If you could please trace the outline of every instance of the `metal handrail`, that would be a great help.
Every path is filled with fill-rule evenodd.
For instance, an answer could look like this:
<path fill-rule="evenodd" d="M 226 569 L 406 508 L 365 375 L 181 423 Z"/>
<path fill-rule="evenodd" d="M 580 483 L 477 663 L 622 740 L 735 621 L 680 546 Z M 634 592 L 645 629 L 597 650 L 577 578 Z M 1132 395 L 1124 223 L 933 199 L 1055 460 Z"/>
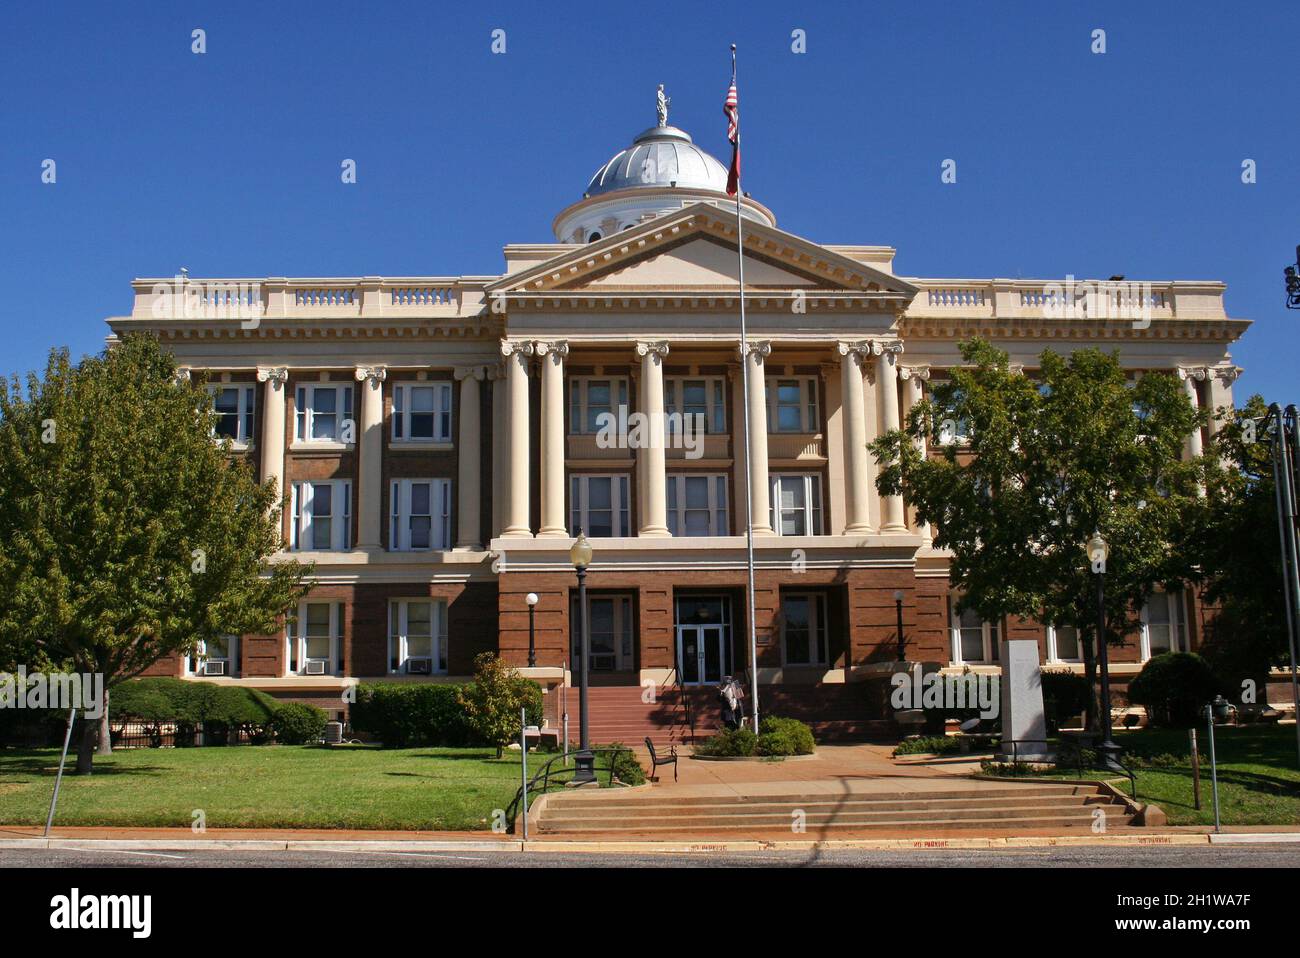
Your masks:
<path fill-rule="evenodd" d="M 685 688 L 682 684 L 680 672 L 676 662 L 672 669 L 673 680 L 670 688 L 676 691 L 679 706 L 685 717 L 686 723 L 690 730 L 692 744 L 695 738 L 695 721 L 694 710 L 690 708 Z"/>
<path fill-rule="evenodd" d="M 542 783 L 541 793 L 548 791 L 552 783 L 552 777 L 557 778 L 556 784 L 563 784 L 557 779 L 565 773 L 574 774 L 577 770 L 576 763 L 570 767 L 567 761 L 577 753 L 561 754 L 551 758 L 528 782 L 526 786 L 520 786 L 505 810 L 510 834 L 515 832 L 515 820 L 526 792 L 531 794 L 539 790 L 535 787 L 539 779 Z M 614 777 L 614 763 L 611 756 L 620 752 L 632 753 L 632 749 L 626 746 L 608 746 L 588 749 L 596 756 L 605 753 L 611 755 L 608 784 L 612 786 Z M 552 767 L 557 761 L 564 762 L 563 768 L 552 772 Z"/>
<path fill-rule="evenodd" d="M 1019 765 L 1018 749 L 1021 744 L 1032 744 L 1038 746 L 1046 744 L 1046 739 L 1007 739 L 999 737 L 999 746 L 1011 745 L 1012 751 L 1012 765 Z M 1115 757 L 1115 763 L 1130 781 L 1131 789 L 1131 797 L 1136 801 L 1138 796 L 1136 784 L 1136 777 L 1133 771 L 1126 766 Z M 1085 749 L 1082 744 L 1077 744 L 1074 755 L 1077 760 L 1074 764 L 1081 779 L 1085 768 L 1084 759 Z M 1095 770 L 1115 771 L 1097 761 L 1085 767 Z"/>

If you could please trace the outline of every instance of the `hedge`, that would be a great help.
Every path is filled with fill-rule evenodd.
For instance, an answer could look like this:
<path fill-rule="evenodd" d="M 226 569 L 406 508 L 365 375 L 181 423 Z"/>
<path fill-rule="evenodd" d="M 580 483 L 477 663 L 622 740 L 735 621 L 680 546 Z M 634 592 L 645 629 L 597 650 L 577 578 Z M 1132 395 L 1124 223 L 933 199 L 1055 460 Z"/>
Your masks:
<path fill-rule="evenodd" d="M 1216 695 L 1225 692 L 1224 684 L 1202 657 L 1194 653 L 1166 652 L 1151 658 L 1128 686 L 1129 702 L 1145 706 L 1150 723 L 1156 726 L 1186 728 L 1199 725 L 1205 707 Z"/>
<path fill-rule="evenodd" d="M 350 712 L 350 723 L 353 730 L 373 737 L 387 747 L 460 747 L 485 744 L 475 735 L 458 700 L 461 684 L 419 684 L 388 682 L 359 684 Z M 520 677 L 519 696 L 525 699 L 529 724 L 540 725 L 542 718 L 542 690 L 536 682 Z"/>

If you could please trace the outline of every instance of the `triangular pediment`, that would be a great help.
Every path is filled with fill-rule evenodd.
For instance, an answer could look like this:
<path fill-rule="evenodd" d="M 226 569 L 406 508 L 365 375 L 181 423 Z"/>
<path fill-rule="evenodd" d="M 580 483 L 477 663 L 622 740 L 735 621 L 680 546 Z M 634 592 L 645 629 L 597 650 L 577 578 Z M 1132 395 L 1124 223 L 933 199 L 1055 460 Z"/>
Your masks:
<path fill-rule="evenodd" d="M 500 291 L 511 296 L 589 291 L 614 294 L 623 293 L 710 292 L 735 290 L 738 280 L 736 217 L 707 203 L 699 203 L 590 244 L 575 247 L 523 271 L 505 277 L 488 288 L 489 294 Z M 744 222 L 746 290 L 793 290 L 893 294 L 910 299 L 917 289 L 901 279 L 812 242 L 764 224 Z"/>

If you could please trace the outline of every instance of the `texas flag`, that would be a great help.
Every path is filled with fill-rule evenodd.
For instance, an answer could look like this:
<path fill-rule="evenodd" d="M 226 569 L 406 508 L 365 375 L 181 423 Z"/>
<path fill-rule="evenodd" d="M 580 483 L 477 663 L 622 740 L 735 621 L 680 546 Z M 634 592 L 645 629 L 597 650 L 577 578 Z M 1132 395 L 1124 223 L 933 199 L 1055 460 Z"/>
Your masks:
<path fill-rule="evenodd" d="M 729 170 L 726 191 L 728 195 L 736 195 L 739 187 L 740 171 L 740 155 L 738 129 L 738 98 L 733 67 L 733 77 L 724 104 L 724 113 L 728 121 L 727 137 L 733 146 L 732 160 Z"/>

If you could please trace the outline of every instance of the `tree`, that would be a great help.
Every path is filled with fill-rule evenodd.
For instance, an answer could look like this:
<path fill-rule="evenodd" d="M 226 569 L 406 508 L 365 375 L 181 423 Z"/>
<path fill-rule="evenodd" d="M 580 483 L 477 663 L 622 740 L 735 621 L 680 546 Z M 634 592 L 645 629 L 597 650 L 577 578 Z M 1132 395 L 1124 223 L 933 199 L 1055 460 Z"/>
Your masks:
<path fill-rule="evenodd" d="M 30 374 L 25 395 L 16 377 L 0 389 L 0 661 L 44 661 L 78 673 L 102 673 L 105 690 L 145 671 L 162 657 L 193 652 L 199 643 L 227 634 L 270 632 L 307 589 L 302 582 L 310 570 L 296 562 L 267 562 L 281 545 L 278 489 L 257 482 L 248 464 L 230 458 L 228 441 L 213 441 L 214 412 L 202 384 L 178 381 L 173 360 L 151 337 L 130 337 L 73 366 L 66 350 L 52 350 L 43 379 Z M 77 772 L 90 773 L 97 736 L 102 751 L 109 748 L 105 717 L 102 733 L 84 721 L 77 756 Z"/>
<path fill-rule="evenodd" d="M 1231 680 L 1232 692 L 1241 703 L 1265 705 L 1268 674 L 1273 667 L 1290 664 L 1270 439 L 1262 425 L 1268 409 L 1263 398 L 1255 394 L 1240 410 L 1214 410 L 1222 422 L 1206 453 L 1224 466 L 1211 472 L 1202 519 L 1196 524 L 1194 549 L 1199 558 L 1204 602 L 1218 607 L 1207 629 L 1203 654 L 1220 675 Z"/>
<path fill-rule="evenodd" d="M 478 737 L 495 748 L 499 759 L 505 747 L 519 733 L 520 709 L 527 708 L 530 720 L 534 722 L 540 720 L 541 704 L 540 688 L 533 682 L 524 678 L 494 653 L 484 652 L 475 657 L 475 680 L 460 690 L 458 697 L 469 724 Z"/>
<path fill-rule="evenodd" d="M 1130 384 L 1116 355 L 1083 348 L 1066 358 L 1049 350 L 1041 353 L 1038 382 L 1010 369 L 1007 353 L 977 338 L 959 345 L 965 362 L 910 411 L 904 428 L 882 436 L 869 447 L 880 465 L 877 486 L 882 495 L 905 495 L 921 521 L 933 524 L 935 546 L 951 550 L 950 579 L 960 590 L 959 609 L 972 608 L 988 621 L 1014 615 L 1077 628 L 1084 648 L 1085 669 L 1090 685 L 1094 682 L 1095 584 L 1082 545 L 1099 529 L 1111 547 L 1106 567 L 1105 640 L 1117 644 L 1137 626 L 1131 613 L 1157 585 L 1177 585 L 1192 575 L 1186 526 L 1205 478 L 1206 458 L 1182 460 L 1183 444 L 1199 418 L 1174 375 L 1150 373 Z M 940 441 L 955 432 L 967 434 L 968 443 Z M 939 455 L 921 454 L 921 443 Z"/>

